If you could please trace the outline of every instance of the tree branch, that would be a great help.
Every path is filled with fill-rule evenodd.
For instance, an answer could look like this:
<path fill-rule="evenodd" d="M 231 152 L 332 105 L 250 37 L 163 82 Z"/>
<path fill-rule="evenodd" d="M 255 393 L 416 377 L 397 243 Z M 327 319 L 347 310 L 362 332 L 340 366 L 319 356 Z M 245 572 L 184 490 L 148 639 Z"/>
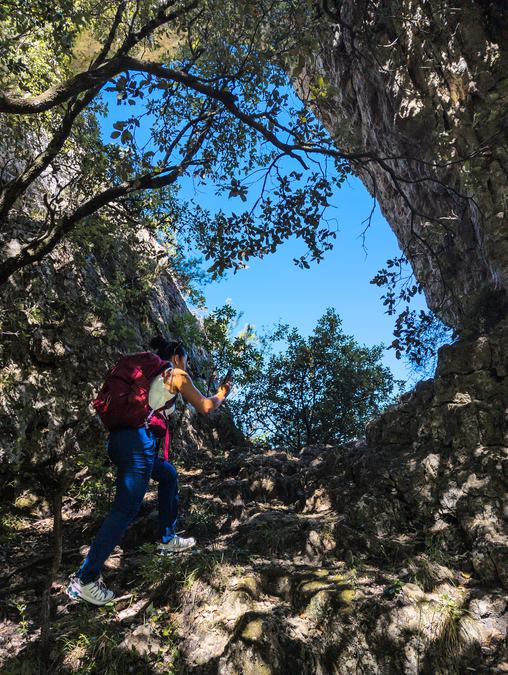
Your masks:
<path fill-rule="evenodd" d="M 61 150 L 71 131 L 74 122 L 78 116 L 95 97 L 100 89 L 96 88 L 91 90 L 80 100 L 69 106 L 65 114 L 59 127 L 44 151 L 38 155 L 31 165 L 20 175 L 15 179 L 7 184 L 4 189 L 0 193 L 0 222 L 5 221 L 12 206 L 16 200 L 28 187 L 35 180 L 36 180 L 55 158 Z"/>
<path fill-rule="evenodd" d="M 108 204 L 129 194 L 148 189 L 158 189 L 172 184 L 182 175 L 192 162 L 202 145 L 211 126 L 211 119 L 197 135 L 195 139 L 190 138 L 187 145 L 187 150 L 180 164 L 166 168 L 164 175 L 149 173 L 130 181 L 125 181 L 118 185 L 109 187 L 82 204 L 72 213 L 64 217 L 60 221 L 52 223 L 52 227 L 43 234 L 30 242 L 15 255 L 10 257 L 0 265 L 0 285 L 5 284 L 12 274 L 26 266 L 41 259 L 45 255 L 54 249 L 57 244 L 81 221 Z"/>
<path fill-rule="evenodd" d="M 122 0 L 118 5 L 116 13 L 107 38 L 98 56 L 92 63 L 90 67 L 92 68 L 96 67 L 106 59 L 113 42 L 127 4 L 126 0 Z"/>
<path fill-rule="evenodd" d="M 167 15 L 165 13 L 168 8 L 175 4 L 175 0 L 169 0 L 162 4 L 156 16 L 148 22 L 136 33 L 130 32 L 118 52 L 121 55 L 127 54 L 134 46 L 154 32 L 159 27 L 166 24 L 198 7 L 200 0 L 194 0 L 189 4 Z"/>
<path fill-rule="evenodd" d="M 36 96 L 17 95 L 6 92 L 0 92 L 0 112 L 11 114 L 34 114 L 46 111 L 66 101 L 70 98 L 82 92 L 103 84 L 126 69 L 122 60 L 130 50 L 143 39 L 149 36 L 155 29 L 176 19 L 195 9 L 199 4 L 199 0 L 194 0 L 190 3 L 166 16 L 165 11 L 174 1 L 167 2 L 163 5 L 154 19 L 148 22 L 140 31 L 129 35 L 118 52 L 112 59 L 101 65 L 96 65 L 105 58 L 104 54 L 109 50 L 108 40 L 113 41 L 117 26 L 121 18 L 120 7 L 117 13 L 110 34 L 103 49 L 91 68 L 63 82 L 51 87 L 41 94 Z"/>

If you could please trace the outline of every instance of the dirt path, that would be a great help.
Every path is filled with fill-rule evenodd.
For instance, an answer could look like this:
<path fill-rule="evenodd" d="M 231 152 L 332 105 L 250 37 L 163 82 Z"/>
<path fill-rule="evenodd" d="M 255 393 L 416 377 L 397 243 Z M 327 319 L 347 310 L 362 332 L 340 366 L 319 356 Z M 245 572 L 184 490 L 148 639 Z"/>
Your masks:
<path fill-rule="evenodd" d="M 309 450 L 296 457 L 284 452 L 234 449 L 215 458 L 206 453 L 194 460 L 194 467 L 180 466 L 182 529 L 198 538 L 198 548 L 176 557 L 161 558 L 153 553 L 156 530 L 156 490 L 149 491 L 140 515 L 107 563 L 104 578 L 119 598 L 112 605 L 99 609 L 69 600 L 63 591 L 69 574 L 76 569 L 103 515 L 79 510 L 71 500 L 65 502 L 63 567 L 54 588 L 53 649 L 50 673 L 213 673 L 259 675 L 295 673 L 385 673 L 464 672 L 464 663 L 475 672 L 502 672 L 502 642 L 506 633 L 506 603 L 498 589 L 483 587 L 475 580 L 464 555 L 445 556 L 411 538 L 410 517 L 394 497 L 391 518 L 400 525 L 393 538 L 376 535 L 376 522 L 357 528 L 349 511 L 363 499 L 381 498 L 384 487 L 359 485 L 341 464 L 342 453 L 332 448 Z M 35 663 L 39 590 L 50 559 L 50 518 L 32 513 L 19 535 L 1 551 L 4 586 L 1 590 L 0 665 L 3 674 L 49 672 Z"/>

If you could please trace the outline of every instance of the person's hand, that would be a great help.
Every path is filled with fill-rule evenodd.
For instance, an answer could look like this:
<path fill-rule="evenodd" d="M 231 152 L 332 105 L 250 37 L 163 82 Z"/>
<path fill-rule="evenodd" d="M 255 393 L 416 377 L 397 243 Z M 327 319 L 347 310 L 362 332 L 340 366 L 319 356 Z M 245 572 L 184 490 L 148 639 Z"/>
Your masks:
<path fill-rule="evenodd" d="M 224 399 L 227 397 L 230 391 L 232 385 L 231 381 L 229 381 L 224 383 L 219 387 L 217 391 L 217 395 Z"/>

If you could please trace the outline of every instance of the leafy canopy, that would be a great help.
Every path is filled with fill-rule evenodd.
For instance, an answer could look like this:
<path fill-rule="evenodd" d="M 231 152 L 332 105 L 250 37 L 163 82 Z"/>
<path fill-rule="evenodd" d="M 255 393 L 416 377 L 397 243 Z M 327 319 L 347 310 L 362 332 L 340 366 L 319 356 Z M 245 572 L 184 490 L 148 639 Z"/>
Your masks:
<path fill-rule="evenodd" d="M 251 257 L 269 254 L 293 235 L 305 241 L 306 253 L 293 261 L 306 269 L 332 246 L 336 233 L 326 217 L 335 187 L 340 186 L 353 167 L 382 159 L 366 153 L 345 154 L 338 151 L 312 111 L 334 91 L 323 75 L 308 68 L 324 30 L 318 3 L 312 0 L 128 0 L 35 1 L 30 3 L 11 0 L 0 7 L 0 110 L 3 114 L 0 171 L 0 219 L 5 225 L 0 241 L 8 255 L 0 263 L 0 285 L 22 268 L 40 260 L 74 230 L 89 230 L 97 214 L 130 223 L 133 229 L 148 225 L 169 242 L 168 250 L 176 251 L 175 243 L 202 251 L 213 276 L 244 267 Z M 417 318 L 408 312 L 399 315 L 393 347 L 421 364 L 421 336 L 429 332 L 429 316 Z M 192 181 L 197 194 L 205 185 L 230 198 L 232 208 L 211 212 L 205 205 L 180 199 L 178 188 L 183 180 Z M 107 143 L 101 139 L 99 117 L 111 114 L 113 107 L 123 110 Z M 179 258 L 168 264 L 187 283 L 194 272 Z M 297 97 L 290 84 L 293 77 L 305 83 Z M 425 361 L 436 354 L 430 339 L 423 351 Z"/>
<path fill-rule="evenodd" d="M 318 322 L 312 334 L 306 339 L 297 330 L 282 323 L 273 333 L 257 337 L 250 325 L 235 337 L 234 330 L 238 313 L 229 304 L 210 315 L 204 332 L 211 338 L 209 344 L 221 372 L 232 365 L 236 374 L 234 394 L 228 405 L 237 423 L 248 437 L 274 445 L 299 449 L 304 445 L 321 444 L 338 444 L 363 435 L 366 422 L 392 401 L 395 388 L 401 389 L 403 382 L 395 380 L 389 369 L 379 364 L 384 346 L 362 347 L 350 336 L 343 334 L 341 317 L 332 309 L 328 309 Z"/>
<path fill-rule="evenodd" d="M 313 48 L 319 17 L 314 2 L 261 0 L 257 2 L 217 0 L 166 1 L 140 0 L 68 3 L 55 3 L 38 2 L 26 8 L 15 2 L 0 35 L 0 53 L 4 65 L 0 78 L 0 110 L 4 111 L 9 140 L 5 147 L 4 177 L 0 187 L 0 216 L 6 221 L 16 213 L 41 223 L 36 238 L 27 230 L 20 248 L 0 266 L 0 283 L 20 268 L 40 259 L 72 231 L 100 210 L 114 207 L 138 219 L 150 214 L 149 191 L 162 190 L 175 213 L 176 187 L 184 177 L 193 181 L 196 189 L 212 183 L 219 194 L 228 194 L 235 206 L 228 212 L 211 213 L 199 204 L 192 208 L 182 201 L 172 223 L 182 240 L 194 243 L 210 262 L 210 271 L 215 277 L 228 268 L 239 269 L 251 258 L 273 252 L 289 236 L 301 237 L 308 252 L 294 262 L 305 267 L 331 247 L 335 232 L 324 217 L 335 185 L 340 185 L 351 168 L 347 158 L 335 149 L 331 140 L 311 111 L 308 103 L 327 89 L 322 77 L 311 86 L 307 102 L 291 93 L 289 74 L 302 71 L 301 52 Z M 116 121 L 109 142 L 101 142 L 97 120 L 99 115 L 107 115 L 112 105 L 121 107 L 125 113 Z M 19 37 L 34 46 L 23 53 L 19 48 Z"/>

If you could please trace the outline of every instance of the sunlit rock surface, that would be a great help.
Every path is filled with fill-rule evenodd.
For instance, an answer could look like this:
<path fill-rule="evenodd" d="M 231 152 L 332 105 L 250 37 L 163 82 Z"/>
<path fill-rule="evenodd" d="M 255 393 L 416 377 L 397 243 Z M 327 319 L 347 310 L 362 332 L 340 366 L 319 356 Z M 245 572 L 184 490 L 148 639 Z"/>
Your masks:
<path fill-rule="evenodd" d="M 186 672 L 204 674 L 273 674 L 425 673 L 504 672 L 507 628 L 508 545 L 506 527 L 506 422 L 507 392 L 503 375 L 507 366 L 508 324 L 499 324 L 488 338 L 472 339 L 441 348 L 436 379 L 423 382 L 368 425 L 365 438 L 340 447 L 311 447 L 293 455 L 282 449 L 198 446 L 176 458 L 181 482 L 181 528 L 198 539 L 198 546 L 182 556 L 157 557 L 149 543 L 156 539 L 156 488 L 150 492 L 141 512 L 107 565 L 104 577 L 120 598 L 114 608 L 101 614 L 69 601 L 63 592 L 66 577 L 87 547 L 90 529 L 100 524 L 98 516 L 82 514 L 71 497 L 64 502 L 65 541 L 80 548 L 68 550 L 55 590 L 53 667 L 56 674 L 79 668 L 93 657 L 99 668 L 112 660 L 137 673 Z M 26 557 L 27 547 L 43 553 L 49 542 L 50 519 L 34 512 L 34 503 L 28 494 L 18 501 L 27 521 L 22 545 L 11 544 L 4 566 L 14 590 L 13 599 L 37 607 L 37 581 L 45 567 L 34 566 L 30 585 L 14 570 Z M 14 622 L 8 617 L 0 626 L 0 651 L 3 667 L 30 657 L 29 644 L 36 636 L 21 638 Z M 79 633 L 93 637 L 87 644 Z"/>
<path fill-rule="evenodd" d="M 94 239 L 72 241 L 61 244 L 42 262 L 17 273 L 0 291 L 1 331 L 0 359 L 2 364 L 0 382 L 0 474 L 23 459 L 26 466 L 31 456 L 34 468 L 57 456 L 74 457 L 80 449 L 98 457 L 105 456 L 105 432 L 90 405 L 111 365 L 122 353 L 146 350 L 151 337 L 158 332 L 167 335 L 173 317 L 189 312 L 178 286 L 162 265 L 165 253 L 152 235 L 143 230 L 138 233 L 120 227 L 115 235 L 98 231 Z M 222 433 L 213 437 L 211 425 L 186 411 L 182 419 L 184 433 L 176 436 L 174 444 L 185 444 L 190 451 L 198 445 L 212 447 Z M 204 355 L 189 346 L 195 366 L 199 368 Z"/>
<path fill-rule="evenodd" d="M 508 10 L 504 2 L 467 1 L 417 2 L 410 0 L 343 1 L 321 3 L 336 10 L 335 18 L 325 19 L 320 48 L 310 56 L 300 86 L 307 95 L 310 83 L 321 77 L 321 90 L 315 102 L 322 120 L 343 151 L 364 156 L 353 168 L 376 198 L 424 289 L 429 306 L 451 326 L 462 328 L 483 312 L 488 323 L 506 312 L 506 291 L 508 287 L 507 191 L 508 165 L 508 50 Z M 378 156 L 383 164 L 370 160 Z"/>

